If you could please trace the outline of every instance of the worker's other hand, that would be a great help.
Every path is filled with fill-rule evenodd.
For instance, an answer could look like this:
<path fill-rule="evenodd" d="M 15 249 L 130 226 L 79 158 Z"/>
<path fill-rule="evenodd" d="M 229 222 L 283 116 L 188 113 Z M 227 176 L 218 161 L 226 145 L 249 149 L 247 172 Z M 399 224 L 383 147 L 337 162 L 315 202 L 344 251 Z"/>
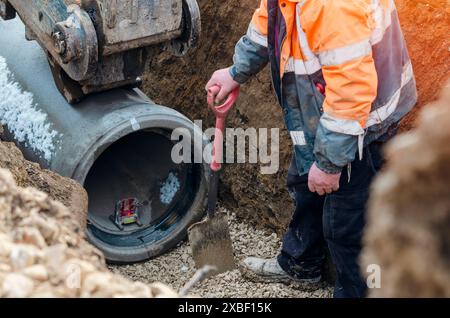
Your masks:
<path fill-rule="evenodd" d="M 338 190 L 339 188 L 339 182 L 341 175 L 341 173 L 334 174 L 330 174 L 325 172 L 321 170 L 317 167 L 316 163 L 314 163 L 311 168 L 309 172 L 308 179 L 308 187 L 311 192 L 316 192 L 320 195 L 328 194 Z"/>
<path fill-rule="evenodd" d="M 218 104 L 228 96 L 236 87 L 240 86 L 239 82 L 234 81 L 229 71 L 229 67 L 224 69 L 221 69 L 214 72 L 211 78 L 205 88 L 207 92 L 210 88 L 215 85 L 219 86 L 221 89 L 214 98 L 216 103 Z"/>

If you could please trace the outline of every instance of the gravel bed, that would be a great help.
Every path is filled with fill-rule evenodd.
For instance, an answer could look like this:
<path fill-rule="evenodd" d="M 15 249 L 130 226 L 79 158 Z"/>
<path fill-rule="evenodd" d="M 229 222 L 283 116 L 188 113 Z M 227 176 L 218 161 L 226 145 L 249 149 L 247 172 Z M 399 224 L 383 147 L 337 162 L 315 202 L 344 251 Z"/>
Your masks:
<path fill-rule="evenodd" d="M 267 283 L 261 283 L 252 281 L 243 276 L 240 271 L 236 269 L 210 278 L 202 282 L 191 290 L 191 294 L 203 297 L 268 297 L 272 298 L 279 297 L 331 297 L 332 289 L 328 284 L 322 283 L 316 288 L 308 290 L 302 289 L 296 286 L 291 286 L 283 284 Z M 131 265 L 110 265 L 109 267 L 113 272 L 122 274 L 133 280 L 149 283 L 157 281 L 165 283 L 177 290 L 184 286 L 195 273 L 194 263 L 191 256 L 188 242 L 184 242 L 176 248 L 162 256 L 148 261 Z M 228 213 L 231 234 L 236 257 L 238 262 L 247 256 L 256 256 L 271 257 L 276 256 L 281 243 L 277 235 L 266 230 L 256 229 L 247 223 L 237 219 L 235 213 Z M 221 209 L 221 213 L 227 213 L 227 211 Z"/>

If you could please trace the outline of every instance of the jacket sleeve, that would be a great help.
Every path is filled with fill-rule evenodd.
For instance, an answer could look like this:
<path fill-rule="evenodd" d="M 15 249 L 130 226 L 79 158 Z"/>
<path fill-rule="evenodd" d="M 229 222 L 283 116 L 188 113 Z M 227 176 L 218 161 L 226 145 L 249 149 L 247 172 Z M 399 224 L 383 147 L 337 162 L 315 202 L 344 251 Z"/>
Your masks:
<path fill-rule="evenodd" d="M 372 54 L 371 37 L 374 24 L 370 11 L 370 0 L 353 1 L 339 0 L 336 1 L 328 1 L 314 11 L 315 15 L 311 16 L 311 20 L 305 21 L 307 39 L 312 50 L 318 57 L 322 66 L 322 71 L 326 84 L 326 95 L 323 106 L 324 112 L 320 119 L 316 135 L 314 151 L 317 166 L 322 170 L 329 173 L 339 173 L 343 167 L 354 160 L 358 149 L 361 158 L 366 123 L 372 104 L 376 97 L 378 79 Z"/>
<path fill-rule="evenodd" d="M 260 7 L 255 12 L 248 28 L 247 34 L 240 39 L 235 48 L 235 53 L 233 59 L 234 64 L 230 69 L 230 73 L 235 81 L 241 84 L 245 83 L 252 76 L 256 74 L 265 67 L 269 60 L 267 46 L 268 19 L 267 8 L 267 0 L 261 0 Z"/>

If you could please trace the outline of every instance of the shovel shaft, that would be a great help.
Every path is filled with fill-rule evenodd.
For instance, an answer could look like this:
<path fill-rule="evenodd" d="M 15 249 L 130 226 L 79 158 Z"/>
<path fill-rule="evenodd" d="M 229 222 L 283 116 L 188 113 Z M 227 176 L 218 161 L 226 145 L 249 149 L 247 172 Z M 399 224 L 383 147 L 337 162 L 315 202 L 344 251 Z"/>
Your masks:
<path fill-rule="evenodd" d="M 210 179 L 210 186 L 208 196 L 207 214 L 209 218 L 213 218 L 215 214 L 218 195 L 218 187 L 220 170 L 217 171 L 211 170 Z"/>
<path fill-rule="evenodd" d="M 218 172 L 221 168 L 221 164 L 223 161 L 223 138 L 225 127 L 225 118 L 223 117 L 216 117 L 216 123 L 214 141 L 213 154 L 211 163 L 210 167 L 214 172 Z"/>
<path fill-rule="evenodd" d="M 223 160 L 223 138 L 225 130 L 225 123 L 227 115 L 230 110 L 233 106 L 239 94 L 239 87 L 233 90 L 226 100 L 222 105 L 214 105 L 214 98 L 219 92 L 221 88 L 217 84 L 208 89 L 207 100 L 208 106 L 214 113 L 216 117 L 216 122 L 213 153 L 212 161 L 210 166 L 213 171 L 219 171 L 221 168 L 221 164 Z"/>
<path fill-rule="evenodd" d="M 234 89 L 223 104 L 219 106 L 214 105 L 214 98 L 220 90 L 219 86 L 215 85 L 208 89 L 207 100 L 209 108 L 213 111 L 216 117 L 216 123 L 213 147 L 213 154 L 211 164 L 210 187 L 209 191 L 207 213 L 210 218 L 214 217 L 218 194 L 219 173 L 221 169 L 221 164 L 223 161 L 223 141 L 225 129 L 225 122 L 228 113 L 233 106 L 239 94 L 239 88 Z"/>

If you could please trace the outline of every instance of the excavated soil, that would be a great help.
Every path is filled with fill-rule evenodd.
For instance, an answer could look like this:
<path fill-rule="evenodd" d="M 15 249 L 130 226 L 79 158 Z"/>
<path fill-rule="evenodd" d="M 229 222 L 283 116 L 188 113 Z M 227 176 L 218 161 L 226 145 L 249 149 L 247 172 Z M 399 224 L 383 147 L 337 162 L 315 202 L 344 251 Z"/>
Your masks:
<path fill-rule="evenodd" d="M 198 50 L 181 59 L 174 57 L 167 53 L 160 54 L 150 64 L 148 73 L 144 77 L 144 91 L 160 104 L 169 105 L 179 110 L 193 119 L 203 119 L 205 127 L 211 127 L 213 118 L 206 108 L 204 86 L 210 76 L 216 69 L 229 66 L 232 60 L 233 48 L 237 40 L 245 33 L 253 11 L 257 6 L 260 0 L 234 0 L 222 1 L 198 0 L 202 12 L 203 31 L 201 44 Z M 231 113 L 228 123 L 229 127 L 281 127 L 280 146 L 280 171 L 274 175 L 260 175 L 258 165 L 244 164 L 227 165 L 222 179 L 221 200 L 240 217 L 245 217 L 257 225 L 275 229 L 278 233 L 282 232 L 291 216 L 292 205 L 285 187 L 285 176 L 291 153 L 291 145 L 283 123 L 282 115 L 273 95 L 268 68 L 244 86 L 236 108 Z M 450 43 L 448 38 L 449 10 L 448 0 L 396 0 L 399 14 L 414 66 L 419 92 L 419 107 L 435 98 L 449 72 Z M 403 127 L 407 129 L 411 128 L 416 117 L 415 112 L 404 120 Z"/>
<path fill-rule="evenodd" d="M 417 129 L 395 138 L 386 150 L 389 160 L 384 170 L 374 182 L 371 201 L 369 205 L 368 224 L 365 234 L 365 246 L 362 257 L 364 268 L 371 264 L 379 264 L 381 271 L 381 283 L 378 288 L 370 289 L 370 295 L 376 297 L 450 297 L 450 165 L 450 131 L 447 126 L 450 119 L 450 81 L 440 100 L 424 109 L 419 118 Z M 435 129 L 440 126 L 445 129 Z"/>
<path fill-rule="evenodd" d="M 399 13 L 402 26 L 409 50 L 413 63 L 419 95 L 418 107 L 420 107 L 436 99 L 444 84 L 449 77 L 450 73 L 450 40 L 449 36 L 450 16 L 450 4 L 448 0 L 403 0 L 396 2 Z M 413 125 L 418 113 L 417 109 L 403 120 L 403 130 L 409 130 Z"/>
<path fill-rule="evenodd" d="M 41 169 L 39 164 L 25 160 L 20 150 L 12 143 L 0 141 L 0 168 L 4 168 L 10 170 L 13 175 L 15 180 L 20 187 L 34 187 L 48 194 L 53 199 L 62 203 L 71 210 L 75 216 L 83 227 L 86 221 L 88 200 L 86 192 L 81 185 L 71 179 L 62 177 L 52 171 Z"/>
<path fill-rule="evenodd" d="M 85 241 L 82 234 L 84 229 L 75 218 L 73 213 L 61 203 L 53 200 L 46 194 L 34 188 L 23 188 L 17 186 L 12 174 L 7 169 L 0 169 L 0 297 L 88 297 L 178 297 L 177 293 L 163 284 L 159 283 L 148 285 L 138 282 L 133 282 L 119 275 L 114 274 L 107 270 L 102 253 Z"/>

